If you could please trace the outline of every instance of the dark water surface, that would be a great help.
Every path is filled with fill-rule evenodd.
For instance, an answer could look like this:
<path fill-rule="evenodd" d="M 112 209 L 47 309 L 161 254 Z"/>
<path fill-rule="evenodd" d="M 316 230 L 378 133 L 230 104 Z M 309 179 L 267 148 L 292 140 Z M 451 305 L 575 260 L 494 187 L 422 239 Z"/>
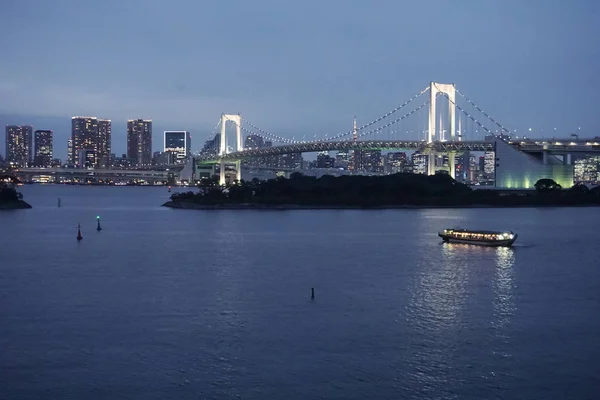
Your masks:
<path fill-rule="evenodd" d="M 33 209 L 0 212 L 0 398 L 5 399 L 411 399 L 597 399 L 600 395 L 600 262 L 598 255 L 600 208 L 347 211 L 185 211 L 159 207 L 169 196 L 165 188 L 26 186 L 21 189 Z M 456 226 L 488 229 L 511 229 L 520 235 L 512 250 L 441 244 L 436 231 Z M 82 224 L 83 241 L 76 242 L 77 222 Z M 96 232 L 96 215 L 100 215 L 103 231 Z M 316 299 L 310 300 L 310 288 L 315 287 Z"/>

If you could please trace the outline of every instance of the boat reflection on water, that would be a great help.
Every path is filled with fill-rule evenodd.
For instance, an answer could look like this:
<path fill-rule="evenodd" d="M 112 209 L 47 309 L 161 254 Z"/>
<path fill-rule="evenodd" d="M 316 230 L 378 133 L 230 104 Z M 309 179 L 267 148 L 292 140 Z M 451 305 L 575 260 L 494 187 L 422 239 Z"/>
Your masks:
<path fill-rule="evenodd" d="M 516 311 L 514 295 L 515 285 L 515 266 L 516 250 L 511 247 L 499 247 L 473 246 L 444 242 L 442 251 L 447 264 L 458 270 L 467 270 L 468 272 L 463 271 L 462 274 L 471 274 L 471 279 L 478 279 L 481 283 L 481 288 L 486 288 L 493 293 L 489 311 L 489 324 L 493 329 L 496 340 L 491 346 L 492 351 L 505 357 L 510 357 L 510 323 Z"/>
<path fill-rule="evenodd" d="M 514 274 L 515 252 L 512 248 L 497 247 L 495 276 L 493 282 L 494 296 L 494 327 L 498 329 L 497 334 L 503 337 L 502 328 L 506 328 L 515 312 L 515 302 L 513 298 L 514 285 Z"/>

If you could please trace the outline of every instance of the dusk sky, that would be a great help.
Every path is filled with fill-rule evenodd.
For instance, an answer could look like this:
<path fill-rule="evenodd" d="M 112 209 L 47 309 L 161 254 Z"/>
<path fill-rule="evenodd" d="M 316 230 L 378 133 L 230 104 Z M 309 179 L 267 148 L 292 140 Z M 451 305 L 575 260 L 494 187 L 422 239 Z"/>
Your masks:
<path fill-rule="evenodd" d="M 71 115 L 92 115 L 113 120 L 113 151 L 119 155 L 125 151 L 125 121 L 129 118 L 148 118 L 154 121 L 154 150 L 161 150 L 163 129 L 186 129 L 192 132 L 194 151 L 204 142 L 222 113 L 241 113 L 243 118 L 266 130 L 286 136 L 331 133 L 348 130 L 354 114 L 364 124 L 399 105 L 433 81 L 456 84 L 458 88 L 511 130 L 523 131 L 531 127 L 536 136 L 549 136 L 555 127 L 560 137 L 580 129 L 583 137 L 599 136 L 598 89 L 600 85 L 600 24 L 600 3 L 596 0 L 512 0 L 498 1 L 466 0 L 390 1 L 311 0 L 293 1 L 101 0 L 3 0 L 0 5 L 0 122 L 4 124 L 32 124 L 34 128 L 55 130 L 55 155 L 64 159 Z M 4 154 L 4 136 L 0 142 L 0 153 Z"/>

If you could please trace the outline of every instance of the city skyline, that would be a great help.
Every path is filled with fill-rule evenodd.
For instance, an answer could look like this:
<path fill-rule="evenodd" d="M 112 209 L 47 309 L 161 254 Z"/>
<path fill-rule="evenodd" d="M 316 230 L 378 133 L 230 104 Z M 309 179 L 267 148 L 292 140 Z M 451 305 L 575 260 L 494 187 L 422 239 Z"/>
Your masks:
<path fill-rule="evenodd" d="M 65 159 L 63 146 L 68 136 L 63 120 L 73 115 L 101 115 L 113 120 L 114 154 L 125 153 L 125 120 L 137 116 L 155 120 L 153 142 L 159 141 L 163 130 L 190 130 L 196 151 L 211 131 L 221 113 L 241 113 L 246 120 L 285 137 L 331 133 L 346 128 L 353 115 L 366 122 L 399 104 L 431 81 L 453 82 L 508 128 L 523 132 L 530 128 L 540 136 L 550 137 L 555 127 L 562 137 L 581 129 L 583 136 L 595 136 L 598 117 L 594 110 L 595 68 L 600 58 L 588 41 L 597 33 L 594 18 L 600 6 L 588 0 L 571 4 L 561 3 L 510 1 L 492 4 L 469 1 L 453 4 L 441 1 L 407 5 L 385 0 L 377 9 L 368 2 L 347 3 L 334 0 L 325 4 L 313 1 L 285 5 L 269 2 L 209 4 L 182 1 L 174 5 L 136 1 L 124 3 L 111 0 L 98 4 L 30 2 L 2 5 L 6 22 L 0 29 L 10 40 L 2 43 L 5 56 L 0 63 L 0 124 L 33 125 L 35 129 L 53 129 L 56 155 Z M 144 25 L 134 31 L 127 29 L 128 16 L 143 8 L 147 18 L 162 23 Z M 102 57 L 80 58 L 76 50 L 91 42 Z M 96 30 L 82 29 L 95 14 L 106 16 Z M 129 58 L 132 46 L 152 57 Z M 233 28 L 214 33 L 227 16 Z M 44 59 L 44 72 L 36 73 L 36 60 Z M 18 28 L 24 19 L 32 26 L 25 32 Z M 168 29 L 175 20 L 182 29 Z M 8 60 L 21 59 L 18 65 Z"/>

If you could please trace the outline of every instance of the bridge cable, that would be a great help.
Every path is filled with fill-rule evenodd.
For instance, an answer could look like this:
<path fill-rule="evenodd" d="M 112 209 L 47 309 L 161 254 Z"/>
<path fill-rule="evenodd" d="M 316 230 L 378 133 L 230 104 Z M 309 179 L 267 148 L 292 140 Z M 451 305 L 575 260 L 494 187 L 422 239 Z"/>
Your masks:
<path fill-rule="evenodd" d="M 384 125 L 369 131 L 361 132 L 357 137 L 363 137 L 371 134 L 376 133 L 405 119 L 414 114 L 425 107 L 430 103 L 429 98 L 428 100 L 410 112 Z M 266 156 L 279 154 L 278 149 L 279 151 L 283 146 L 274 148 L 254 149 L 260 152 L 264 152 L 264 154 L 256 155 L 258 157 L 262 157 Z M 307 150 L 310 151 L 317 151 L 320 146 L 331 142 L 317 141 L 316 142 L 294 143 L 297 144 L 306 144 L 312 146 L 318 146 L 313 150 Z M 210 155 L 204 155 L 199 158 L 205 161 L 210 159 Z M 294 148 L 293 146 L 287 146 L 290 152 L 293 152 Z M 219 157 L 217 154 L 212 157 Z M 249 132 L 251 131 L 245 130 Z"/>
<path fill-rule="evenodd" d="M 483 110 L 476 104 L 459 90 L 460 89 L 455 89 L 457 93 L 473 106 L 485 116 L 502 130 L 510 134 L 510 130 L 506 128 L 487 113 Z"/>
<path fill-rule="evenodd" d="M 421 104 L 421 105 L 410 112 L 405 114 L 402 116 L 382 126 L 366 132 L 362 132 L 357 135 L 358 137 L 362 137 L 366 136 L 370 134 L 376 133 L 407 118 L 420 110 L 429 104 L 430 102 L 428 99 L 425 103 Z"/>
<path fill-rule="evenodd" d="M 422 95 L 428 91 L 431 87 L 427 87 L 416 94 L 399 106 L 391 110 L 382 116 L 372 121 L 357 128 L 358 132 L 371 126 L 387 118 L 398 111 L 403 108 Z M 303 141 L 297 141 L 283 138 L 279 136 L 270 133 L 261 129 L 250 122 L 246 121 L 246 123 L 254 129 L 263 134 L 278 138 L 285 143 L 303 143 Z M 354 133 L 354 129 L 345 132 L 341 132 L 331 136 L 324 139 L 319 139 L 312 142 L 320 142 L 333 141 L 333 140 L 352 135 Z"/>
<path fill-rule="evenodd" d="M 474 117 L 453 101 L 452 101 L 446 93 L 440 93 L 443 95 L 447 98 L 450 103 L 451 103 L 464 114 L 472 121 L 487 132 L 488 133 L 494 136 L 498 136 L 492 132 L 487 128 L 484 126 L 476 119 Z"/>
<path fill-rule="evenodd" d="M 240 129 L 250 135 L 254 135 L 262 137 L 264 139 L 270 139 L 279 142 L 288 144 L 301 143 L 301 142 L 281 137 L 265 132 L 265 135 L 260 134 L 260 133 L 252 131 L 246 128 L 242 125 L 239 125 Z M 227 121 L 229 121 L 233 123 L 237 126 L 237 121 L 234 121 L 226 117 Z M 245 122 L 249 125 L 250 125 L 254 127 L 251 123 Z"/>

